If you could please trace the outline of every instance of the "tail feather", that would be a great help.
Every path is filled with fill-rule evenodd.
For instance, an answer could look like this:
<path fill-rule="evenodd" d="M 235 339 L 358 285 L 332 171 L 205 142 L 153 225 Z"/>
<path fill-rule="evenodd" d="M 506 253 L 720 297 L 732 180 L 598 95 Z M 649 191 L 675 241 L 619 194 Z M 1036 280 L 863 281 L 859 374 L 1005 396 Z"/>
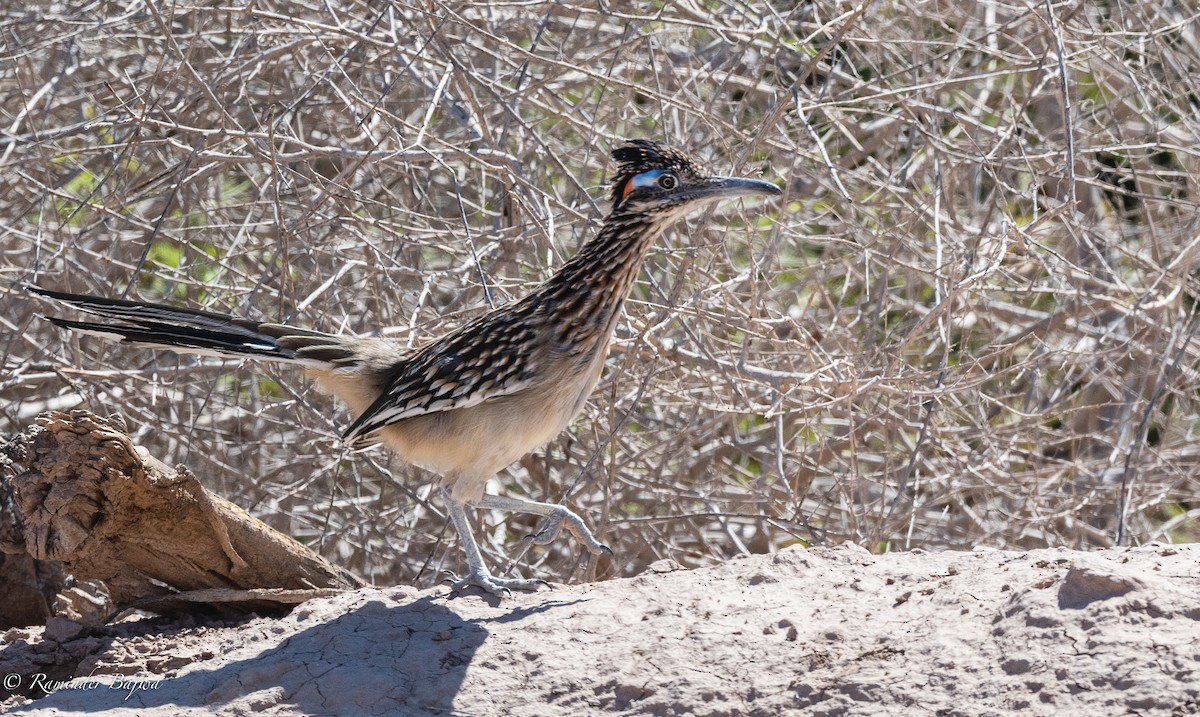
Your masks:
<path fill-rule="evenodd" d="M 295 359 L 294 352 L 280 347 L 276 341 L 268 337 L 258 340 L 235 334 L 162 323 L 145 323 L 135 326 L 96 322 L 76 321 L 53 317 L 46 318 L 56 326 L 122 343 L 196 354 L 209 354 L 227 357 L 271 359 L 285 361 Z"/>
<path fill-rule="evenodd" d="M 66 293 L 29 286 L 31 292 L 69 305 L 85 313 L 113 320 L 109 322 L 76 321 L 53 317 L 47 317 L 55 326 L 98 336 L 118 342 L 191 353 L 212 354 L 229 357 L 266 359 L 280 361 L 296 360 L 299 353 L 309 353 L 313 347 L 338 345 L 335 337 L 317 332 L 294 329 L 275 324 L 265 324 L 218 313 L 173 307 L 165 305 Z"/>

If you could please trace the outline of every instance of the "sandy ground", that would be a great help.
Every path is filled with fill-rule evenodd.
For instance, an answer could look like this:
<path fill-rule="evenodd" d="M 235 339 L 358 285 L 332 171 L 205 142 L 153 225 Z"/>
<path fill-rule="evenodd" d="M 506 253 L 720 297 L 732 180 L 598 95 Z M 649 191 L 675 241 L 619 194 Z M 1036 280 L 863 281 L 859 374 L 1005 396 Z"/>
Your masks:
<path fill-rule="evenodd" d="M 9 631 L 0 644 L 0 679 L 7 690 L 6 713 L 36 715 L 90 713 L 151 716 L 204 714 L 627 715 L 1191 715 L 1200 713 L 1200 546 L 1154 546 L 1083 553 L 1063 550 L 908 553 L 874 556 L 857 547 L 787 551 L 698 570 L 680 570 L 663 563 L 637 578 L 545 590 L 500 601 L 471 594 L 448 600 L 444 590 L 363 589 L 305 603 L 284 618 L 217 621 L 146 619 L 88 630 L 66 620 L 52 620 L 46 629 Z M 37 696 L 37 674 L 52 673 L 56 665 L 81 679 L 36 700 L 11 695 L 16 690 Z"/>

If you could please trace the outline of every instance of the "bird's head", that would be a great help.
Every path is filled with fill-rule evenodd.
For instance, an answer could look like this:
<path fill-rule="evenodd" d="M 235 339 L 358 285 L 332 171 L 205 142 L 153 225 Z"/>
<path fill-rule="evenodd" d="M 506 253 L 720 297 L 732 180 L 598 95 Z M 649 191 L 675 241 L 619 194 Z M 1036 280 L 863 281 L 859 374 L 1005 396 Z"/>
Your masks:
<path fill-rule="evenodd" d="M 682 152 L 657 142 L 648 140 L 631 140 L 611 152 L 618 165 L 611 192 L 613 211 L 647 214 L 666 220 L 675 220 L 693 209 L 721 199 L 750 195 L 779 195 L 782 191 L 772 183 L 758 179 L 717 176 Z"/>

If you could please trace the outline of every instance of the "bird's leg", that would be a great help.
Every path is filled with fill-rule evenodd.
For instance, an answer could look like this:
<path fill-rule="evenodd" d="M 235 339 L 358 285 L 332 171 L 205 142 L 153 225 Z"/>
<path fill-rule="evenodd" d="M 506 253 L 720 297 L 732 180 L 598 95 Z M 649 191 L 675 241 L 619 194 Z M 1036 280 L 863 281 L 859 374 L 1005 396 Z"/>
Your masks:
<path fill-rule="evenodd" d="M 548 584 L 545 580 L 516 578 L 500 578 L 492 575 L 484 565 L 483 558 L 477 543 L 472 534 L 465 512 L 466 504 L 453 500 L 449 489 L 442 487 L 442 492 L 450 519 L 461 541 L 468 562 L 468 573 L 463 579 L 452 575 L 451 588 L 455 593 L 466 587 L 474 585 L 491 594 L 501 597 L 510 593 L 512 589 L 533 590 Z"/>
<path fill-rule="evenodd" d="M 564 528 L 592 554 L 612 553 L 611 549 L 597 540 L 580 517 L 562 505 L 544 503 L 503 496 L 485 494 L 477 504 L 479 508 L 495 509 L 539 515 L 548 519 L 546 526 L 532 539 L 536 545 L 546 545 L 556 539 Z"/>

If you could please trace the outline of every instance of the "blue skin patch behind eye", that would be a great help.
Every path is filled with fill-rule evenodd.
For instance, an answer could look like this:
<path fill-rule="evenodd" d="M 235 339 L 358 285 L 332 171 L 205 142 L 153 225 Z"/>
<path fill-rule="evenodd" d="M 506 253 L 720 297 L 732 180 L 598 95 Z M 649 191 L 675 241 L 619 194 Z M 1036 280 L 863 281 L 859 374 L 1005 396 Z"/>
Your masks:
<path fill-rule="evenodd" d="M 666 173 L 668 170 L 660 169 L 654 169 L 636 175 L 627 181 L 622 194 L 622 198 L 627 197 L 630 193 L 636 189 L 642 189 L 656 186 L 659 177 Z"/>

